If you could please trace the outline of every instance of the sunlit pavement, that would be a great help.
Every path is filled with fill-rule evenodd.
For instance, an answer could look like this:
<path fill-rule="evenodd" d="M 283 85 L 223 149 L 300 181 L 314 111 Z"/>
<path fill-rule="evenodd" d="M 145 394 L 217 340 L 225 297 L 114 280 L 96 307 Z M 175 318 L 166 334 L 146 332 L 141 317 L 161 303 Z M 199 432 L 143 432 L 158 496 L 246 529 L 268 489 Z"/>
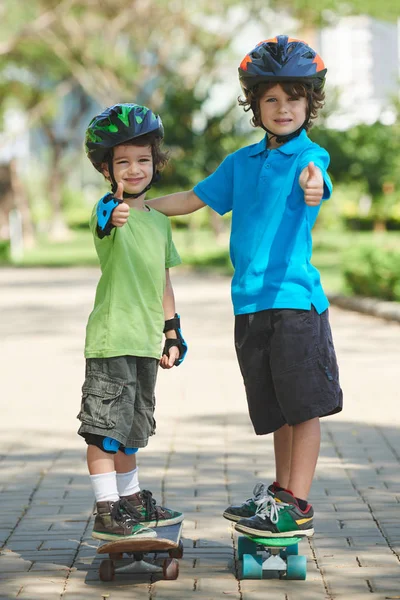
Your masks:
<path fill-rule="evenodd" d="M 221 514 L 228 504 L 248 498 L 256 481 L 270 482 L 274 477 L 271 436 L 255 437 L 248 419 L 244 391 L 233 347 L 233 322 L 228 279 L 178 273 L 173 279 L 178 310 L 190 351 L 182 367 L 160 373 L 157 392 L 157 432 L 147 448 L 139 454 L 141 487 L 151 489 L 159 502 L 185 512 L 184 540 L 185 552 L 177 581 L 153 581 L 148 577 L 121 576 L 107 585 L 98 580 L 97 542 L 91 539 L 93 499 L 86 471 L 85 448 L 76 431 L 84 368 L 83 347 L 85 324 L 92 305 L 98 273 L 95 269 L 38 270 L 4 269 L 0 270 L 1 416 L 0 540 L 3 546 L 0 558 L 0 599 L 102 599 L 184 599 L 355 600 L 400 598 L 400 416 L 399 403 L 400 325 L 332 308 L 331 319 L 345 397 L 345 409 L 340 415 L 323 420 L 323 442 L 311 499 L 316 512 L 314 539 L 301 543 L 299 550 L 308 557 L 307 581 L 265 580 L 243 580 L 235 554 L 237 538 Z"/>

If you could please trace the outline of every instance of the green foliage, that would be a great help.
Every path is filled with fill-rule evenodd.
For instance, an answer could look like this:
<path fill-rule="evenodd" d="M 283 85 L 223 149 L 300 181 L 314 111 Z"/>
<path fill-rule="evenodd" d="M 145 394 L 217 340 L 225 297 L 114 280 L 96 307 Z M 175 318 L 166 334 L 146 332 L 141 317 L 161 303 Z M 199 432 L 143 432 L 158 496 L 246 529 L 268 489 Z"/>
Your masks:
<path fill-rule="evenodd" d="M 196 269 L 212 271 L 227 275 L 231 275 L 233 272 L 233 267 L 230 259 L 228 250 L 220 248 L 200 255 L 196 254 L 187 254 L 185 263 Z"/>
<path fill-rule="evenodd" d="M 171 160 L 163 176 L 163 186 L 172 190 L 181 189 L 189 189 L 199 181 L 213 172 L 228 153 L 234 151 L 247 142 L 248 137 L 238 131 L 237 125 L 233 113 L 235 104 L 223 113 L 203 118 L 201 125 L 195 128 L 194 121 L 208 97 L 207 92 L 201 96 L 197 93 L 195 88 L 187 89 L 182 89 L 177 82 L 172 82 L 172 86 L 167 89 L 163 105 L 160 110 L 165 129 L 165 142 L 167 147 L 171 149 Z"/>
<path fill-rule="evenodd" d="M 10 241 L 8 240 L 0 240 L 0 264 L 7 263 L 9 262 L 10 258 Z"/>
<path fill-rule="evenodd" d="M 212 172 L 227 154 L 252 141 L 252 130 L 247 126 L 244 135 L 238 123 L 238 109 L 231 106 L 219 115 L 206 116 L 205 106 L 209 99 L 208 92 L 217 80 L 236 75 L 225 73 L 221 66 L 229 55 L 230 45 L 243 23 L 230 26 L 229 14 L 237 6 L 248 11 L 253 22 L 263 23 L 270 14 L 264 0 L 253 0 L 245 6 L 241 0 L 186 0 L 139 2 L 128 0 L 104 0 L 100 2 L 45 0 L 32 0 L 25 3 L 3 0 L 0 13 L 0 116 L 7 106 L 21 106 L 27 117 L 28 127 L 45 132 L 48 151 L 37 160 L 55 174 L 62 190 L 71 170 L 65 166 L 67 154 L 74 169 L 82 152 L 83 123 L 90 104 L 103 107 L 117 101 L 134 101 L 151 105 L 163 117 L 166 133 L 166 146 L 171 149 L 171 162 L 164 174 L 162 183 L 166 192 L 189 188 Z M 331 173 L 336 182 L 367 181 L 362 191 L 374 197 L 374 216 L 397 219 L 396 211 L 400 204 L 397 192 L 400 188 L 400 131 L 378 124 L 371 127 L 361 126 L 345 133 L 313 129 L 313 137 L 331 152 Z M 370 14 L 381 19 L 394 19 L 398 14 L 398 0 L 391 0 L 378 4 L 373 0 L 320 0 L 269 0 L 268 8 L 287 9 L 308 28 L 340 14 Z M 50 218 L 52 213 L 50 202 L 63 205 L 69 226 L 84 226 L 87 208 L 84 203 L 72 204 L 42 188 L 42 199 L 37 195 L 31 198 L 32 213 Z M 381 191 L 386 183 L 393 183 L 395 191 L 390 197 Z M 336 212 L 329 207 L 325 221 L 333 225 Z M 201 210 L 201 227 L 209 221 L 209 213 Z M 184 224 L 185 220 L 176 220 L 177 227 Z M 158 187 L 151 194 L 158 195 Z"/>
<path fill-rule="evenodd" d="M 333 16 L 343 16 L 365 14 L 374 17 L 379 20 L 396 21 L 399 16 L 399 9 L 398 0 L 386 0 L 380 3 L 375 0 L 320 0 L 316 3 L 315 0 L 271 0 L 271 6 L 279 10 L 285 8 L 289 10 L 292 15 L 302 21 L 306 26 L 315 25 L 320 25 L 330 21 Z"/>
<path fill-rule="evenodd" d="M 92 207 L 86 200 L 82 192 L 71 188 L 65 187 L 62 192 L 63 213 L 67 224 L 71 229 L 89 229 L 89 222 L 92 211 Z"/>
<path fill-rule="evenodd" d="M 368 245 L 354 248 L 348 251 L 344 256 L 345 265 L 343 271 L 346 282 L 353 294 L 370 297 L 374 297 L 391 301 L 400 301 L 400 250 L 389 246 L 383 247 Z"/>
<path fill-rule="evenodd" d="M 372 125 L 360 124 L 346 131 L 330 130 L 324 127 L 317 127 L 312 129 L 310 137 L 316 142 L 327 149 L 331 157 L 329 171 L 334 181 L 351 186 L 353 191 L 358 187 L 358 200 L 366 193 L 372 200 L 371 217 L 378 220 L 397 217 L 397 207 L 400 201 L 400 127 L 398 123 L 392 126 L 387 126 L 377 122 Z"/>

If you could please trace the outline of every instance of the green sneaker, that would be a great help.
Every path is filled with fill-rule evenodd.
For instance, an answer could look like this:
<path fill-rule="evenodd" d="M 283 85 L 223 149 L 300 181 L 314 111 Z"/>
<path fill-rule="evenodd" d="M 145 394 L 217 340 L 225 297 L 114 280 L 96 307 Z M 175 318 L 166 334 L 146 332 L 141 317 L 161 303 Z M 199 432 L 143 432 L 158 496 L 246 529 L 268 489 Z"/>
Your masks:
<path fill-rule="evenodd" d="M 313 521 L 314 513 L 312 506 L 308 504 L 305 510 L 301 510 L 295 497 L 288 490 L 280 490 L 273 496 L 268 496 L 263 502 L 259 503 L 256 514 L 250 518 L 246 518 L 242 519 L 236 523 L 235 528 L 238 532 L 244 533 L 256 537 L 271 537 L 275 538 L 296 537 L 311 537 L 314 533 Z"/>
<path fill-rule="evenodd" d="M 120 539 L 139 538 L 152 538 L 157 536 L 154 530 L 146 528 L 136 519 L 132 515 L 132 511 L 127 512 L 125 502 L 121 501 L 113 502 L 106 501 L 95 504 L 97 510 L 92 534 L 92 538 L 112 541 Z"/>
<path fill-rule="evenodd" d="M 255 485 L 253 492 L 253 496 L 245 501 L 243 504 L 230 506 L 223 512 L 223 517 L 229 520 L 236 522 L 244 518 L 249 518 L 255 515 L 258 507 L 258 503 L 268 495 L 273 495 L 277 489 L 281 489 L 276 481 L 268 487 L 264 484 L 260 482 Z"/>
<path fill-rule="evenodd" d="M 151 491 L 147 490 L 142 490 L 139 492 L 123 498 L 135 512 L 133 513 L 139 517 L 137 517 L 141 525 L 149 527 L 157 527 L 173 525 L 182 522 L 184 518 L 183 513 L 176 511 L 157 505 Z"/>

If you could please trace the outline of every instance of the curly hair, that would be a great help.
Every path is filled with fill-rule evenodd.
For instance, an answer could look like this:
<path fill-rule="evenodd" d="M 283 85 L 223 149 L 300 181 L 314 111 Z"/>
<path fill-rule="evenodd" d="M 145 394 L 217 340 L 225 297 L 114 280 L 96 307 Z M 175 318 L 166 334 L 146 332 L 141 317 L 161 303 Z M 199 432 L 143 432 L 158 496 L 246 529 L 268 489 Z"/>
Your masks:
<path fill-rule="evenodd" d="M 245 99 L 238 97 L 238 101 L 239 105 L 244 107 L 245 113 L 252 109 L 253 115 L 250 122 L 255 127 L 262 127 L 259 106 L 259 100 L 268 90 L 279 84 L 285 93 L 291 97 L 306 97 L 308 104 L 308 112 L 306 125 L 304 127 L 307 132 L 313 125 L 312 121 L 316 118 L 320 109 L 324 106 L 325 94 L 322 88 L 316 88 L 311 84 L 298 81 L 289 82 L 285 81 L 277 81 L 259 84 L 250 90 L 244 90 Z"/>

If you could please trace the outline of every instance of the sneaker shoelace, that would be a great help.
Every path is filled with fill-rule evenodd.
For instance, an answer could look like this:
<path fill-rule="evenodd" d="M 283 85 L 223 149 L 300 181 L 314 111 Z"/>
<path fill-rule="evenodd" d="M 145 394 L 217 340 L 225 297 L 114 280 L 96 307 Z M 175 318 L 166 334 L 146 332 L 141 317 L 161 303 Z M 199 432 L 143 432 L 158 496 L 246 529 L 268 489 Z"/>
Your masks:
<path fill-rule="evenodd" d="M 263 519 L 269 518 L 273 524 L 277 524 L 279 517 L 279 511 L 286 507 L 290 505 L 282 502 L 277 502 L 273 496 L 267 496 L 260 499 L 256 502 L 257 506 L 256 515 L 260 516 Z"/>
<path fill-rule="evenodd" d="M 132 524 L 140 523 L 141 514 L 125 499 L 120 499 L 120 501 L 114 504 L 111 514 L 113 518 L 117 521 L 127 521 Z"/>
<path fill-rule="evenodd" d="M 260 500 L 264 498 L 266 494 L 266 490 L 265 492 L 266 487 L 265 485 L 261 483 L 257 483 L 255 487 L 254 488 L 252 497 L 247 499 L 244 503 L 244 505 L 257 504 Z"/>
<path fill-rule="evenodd" d="M 142 503 L 145 510 L 146 519 L 155 517 L 157 521 L 163 513 L 161 507 L 157 507 L 155 499 L 152 496 L 152 492 L 144 489 L 141 492 Z"/>

